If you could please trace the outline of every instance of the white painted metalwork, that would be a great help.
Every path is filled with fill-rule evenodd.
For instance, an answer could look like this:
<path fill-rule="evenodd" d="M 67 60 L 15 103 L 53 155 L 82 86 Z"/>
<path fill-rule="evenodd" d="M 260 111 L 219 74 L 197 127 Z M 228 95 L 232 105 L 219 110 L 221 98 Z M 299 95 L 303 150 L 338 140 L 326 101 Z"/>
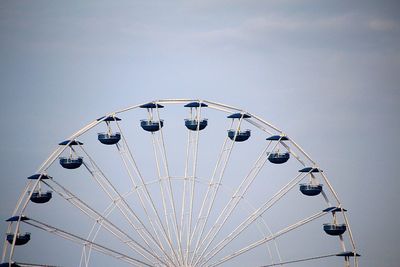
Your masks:
<path fill-rule="evenodd" d="M 90 266 L 91 251 L 95 250 L 134 266 L 217 266 L 225 263 L 229 265 L 234 259 L 261 246 L 266 246 L 265 255 L 271 261 L 264 266 L 272 266 L 323 258 L 337 254 L 282 261 L 277 243 L 279 238 L 325 215 L 331 211 L 320 211 L 273 233 L 264 221 L 269 210 L 283 199 L 297 185 L 306 177 L 310 177 L 310 181 L 315 184 L 317 180 L 313 173 L 298 173 L 279 190 L 256 207 L 244 209 L 240 206 L 252 207 L 248 194 L 258 175 L 266 166 L 269 154 L 281 145 L 298 163 L 299 169 L 306 167 L 319 168 L 316 162 L 291 138 L 284 142 L 280 140 L 287 135 L 270 123 L 248 111 L 212 101 L 197 99 L 167 99 L 152 101 L 156 108 L 147 108 L 148 119 L 159 122 L 159 130 L 149 134 L 156 168 L 157 179 L 153 180 L 143 175 L 136 159 L 141 152 L 134 149 L 135 142 L 128 143 L 128 135 L 123 127 L 124 123 L 106 121 L 108 133 L 112 133 L 111 123 L 117 128 L 122 138 L 115 146 L 122 164 L 128 184 L 125 192 L 120 192 L 114 184 L 116 178 L 106 176 L 96 158 L 82 145 L 78 144 L 77 149 L 71 148 L 70 143 L 83 137 L 107 118 L 128 114 L 146 103 L 132 106 L 107 114 L 102 118 L 91 122 L 70 136 L 66 145 L 57 147 L 37 170 L 40 178 L 27 182 L 12 214 L 20 219 L 9 222 L 7 233 L 15 234 L 12 242 L 5 241 L 2 256 L 2 262 L 13 262 L 17 236 L 23 226 L 38 228 L 79 244 L 83 247 L 79 266 Z M 83 238 L 75 234 L 36 220 L 21 220 L 24 213 L 29 217 L 29 204 L 33 191 L 46 186 L 92 221 L 93 225 L 87 237 Z M 42 179 L 43 175 L 47 175 L 57 159 L 68 147 L 75 156 L 84 155 L 84 161 L 82 166 L 111 203 L 101 212 L 92 207 L 65 186 L 56 177 L 46 180 Z M 187 130 L 187 140 L 182 177 L 171 177 L 165 132 L 161 124 L 159 104 L 166 105 L 182 105 L 197 101 L 200 106 L 190 109 L 189 118 L 197 121 L 197 131 Z M 282 136 L 275 144 L 271 141 L 260 144 L 261 152 L 244 177 L 238 177 L 238 185 L 226 195 L 226 201 L 220 210 L 216 210 L 216 202 L 224 188 L 224 174 L 231 165 L 230 161 L 238 132 L 244 123 L 250 125 L 267 137 L 273 135 Z M 235 130 L 234 138 L 225 137 L 215 163 L 213 172 L 208 179 L 199 179 L 198 174 L 199 151 L 202 147 L 199 128 L 204 108 L 200 103 L 205 103 L 210 111 L 226 114 L 241 113 L 241 118 L 232 121 L 228 129 Z M 325 173 L 319 172 L 320 180 L 326 187 L 321 193 L 325 208 L 334 207 L 343 208 L 342 203 Z M 347 215 L 342 208 L 339 212 L 347 227 L 347 232 L 339 237 L 339 243 L 343 252 L 347 252 L 347 245 L 353 254 L 357 254 L 356 245 Z M 95 241 L 100 234 L 100 229 L 106 230 L 125 248 L 129 249 L 130 253 L 122 252 L 108 247 Z M 262 237 L 232 251 L 227 249 L 251 227 L 255 227 Z M 126 232 L 110 216 L 116 209 L 135 235 Z M 242 221 L 233 221 L 232 216 L 238 209 L 247 214 Z M 358 266 L 358 257 L 351 261 L 347 255 L 344 259 L 345 266 Z M 128 200 L 132 196 L 136 196 L 138 201 L 133 209 Z M 176 196 L 175 184 L 181 184 L 181 195 Z M 235 227 L 229 233 L 224 232 L 228 224 Z M 274 244 L 275 252 L 270 250 L 269 242 Z M 155 196 L 152 190 L 159 189 L 159 195 Z M 333 213 L 333 219 L 335 223 L 338 214 Z M 217 213 L 216 218 L 210 218 L 213 213 Z M 198 189 L 204 189 L 203 196 Z M 249 119 L 243 115 L 248 113 Z"/>
<path fill-rule="evenodd" d="M 256 161 L 249 172 L 239 186 L 235 191 L 230 199 L 228 203 L 224 208 L 211 228 L 207 234 L 202 240 L 199 246 L 200 246 L 207 241 L 205 247 L 199 257 L 200 260 L 204 254 L 221 229 L 229 218 L 232 213 L 239 203 L 243 198 L 254 180 L 267 160 L 269 154 L 268 149 L 272 142 L 269 142 L 266 147 Z M 279 144 L 277 142 L 272 151 Z"/>
<path fill-rule="evenodd" d="M 152 266 L 142 261 L 134 258 L 133 258 L 120 252 L 114 250 L 102 245 L 95 243 L 73 234 L 34 219 L 29 219 L 31 220 L 23 222 L 27 224 L 37 228 L 59 236 L 74 242 L 84 245 L 90 245 L 93 249 L 105 254 L 116 258 L 120 260 L 125 261 L 135 266 Z"/>

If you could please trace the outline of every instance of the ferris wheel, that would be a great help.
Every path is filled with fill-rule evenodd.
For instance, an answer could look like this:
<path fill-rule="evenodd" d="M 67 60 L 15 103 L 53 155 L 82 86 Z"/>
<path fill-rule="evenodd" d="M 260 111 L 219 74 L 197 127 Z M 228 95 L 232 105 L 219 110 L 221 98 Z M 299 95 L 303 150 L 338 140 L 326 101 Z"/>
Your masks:
<path fill-rule="evenodd" d="M 263 119 L 245 110 L 207 100 L 189 99 L 165 99 L 139 104 L 107 114 L 91 122 L 61 142 L 34 174 L 29 177 L 12 214 L 6 219 L 9 223 L 4 242 L 1 266 L 109 266 L 113 264 L 124 266 L 284 266 L 288 264 L 296 266 L 358 266 L 358 254 L 349 222 L 347 212 L 324 171 L 289 135 Z"/>

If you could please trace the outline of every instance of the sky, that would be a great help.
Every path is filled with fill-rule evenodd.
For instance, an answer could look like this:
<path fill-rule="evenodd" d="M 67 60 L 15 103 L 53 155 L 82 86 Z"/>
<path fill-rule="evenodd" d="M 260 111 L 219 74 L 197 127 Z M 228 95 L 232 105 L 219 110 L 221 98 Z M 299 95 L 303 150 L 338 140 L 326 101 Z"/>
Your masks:
<path fill-rule="evenodd" d="M 1 197 L 0 216 L 5 219 L 10 215 L 28 176 L 32 174 L 61 140 L 103 114 L 128 106 L 158 99 L 173 98 L 205 99 L 228 104 L 258 115 L 282 129 L 292 137 L 310 154 L 329 175 L 349 213 L 353 231 L 361 257 L 360 266 L 397 266 L 400 259 L 398 251 L 400 217 L 397 212 L 400 201 L 397 159 L 400 143 L 397 139 L 400 135 L 399 121 L 400 81 L 400 7 L 397 1 L 326 1 L 308 0 L 246 1 L 242 0 L 166 1 L 4 1 L 0 1 L 0 79 L 1 161 Z M 0 223 L 5 232 L 8 224 Z"/>

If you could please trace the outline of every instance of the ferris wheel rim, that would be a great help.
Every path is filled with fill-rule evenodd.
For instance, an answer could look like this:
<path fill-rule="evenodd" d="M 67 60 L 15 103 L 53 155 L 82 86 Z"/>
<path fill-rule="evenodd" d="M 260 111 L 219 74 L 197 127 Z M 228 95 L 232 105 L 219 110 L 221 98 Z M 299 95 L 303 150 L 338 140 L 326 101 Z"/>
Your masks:
<path fill-rule="evenodd" d="M 71 142 L 75 142 L 78 138 L 96 126 L 104 121 L 109 117 L 114 117 L 119 114 L 138 108 L 146 103 L 165 104 L 179 104 L 197 101 L 200 103 L 207 103 L 209 108 L 221 111 L 227 113 L 232 113 L 233 110 L 243 114 L 249 114 L 254 121 L 247 118 L 242 118 L 260 130 L 270 134 L 276 133 L 281 136 L 286 136 L 286 134 L 271 124 L 265 121 L 259 117 L 245 110 L 219 103 L 206 100 L 192 99 L 162 99 L 144 103 L 139 105 L 130 106 L 126 108 L 109 113 L 102 117 L 89 123 L 74 133 L 67 139 L 68 141 L 65 146 L 56 148 L 42 164 L 37 171 L 40 176 L 36 181 L 27 183 L 26 189 L 22 193 L 14 211 L 12 216 L 16 216 L 20 206 L 22 206 L 19 216 L 21 218 L 28 204 L 33 191 L 30 194 L 25 203 L 22 202 L 23 198 L 23 195 L 26 195 L 27 188 L 29 188 L 29 183 L 33 184 L 32 188 L 36 188 L 42 179 L 42 176 L 47 174 L 48 169 L 65 150 Z M 302 153 L 305 158 L 309 160 L 310 164 L 313 168 L 319 168 L 315 161 L 313 161 L 309 155 L 296 143 L 291 138 L 287 140 Z M 341 208 L 341 203 L 336 193 L 325 174 L 321 173 L 322 176 L 330 191 L 334 196 L 337 202 L 337 206 Z M 355 244 L 348 219 L 344 212 L 342 212 L 349 229 L 349 234 L 353 249 L 355 252 Z M 307 166 L 307 164 L 295 156 L 295 157 L 303 166 Z M 20 219 L 17 221 L 17 226 L 14 234 L 16 234 L 19 227 Z M 12 249 L 14 248 L 15 244 L 12 244 Z M 157 112 L 158 114 L 158 110 L 156 106 Z"/>

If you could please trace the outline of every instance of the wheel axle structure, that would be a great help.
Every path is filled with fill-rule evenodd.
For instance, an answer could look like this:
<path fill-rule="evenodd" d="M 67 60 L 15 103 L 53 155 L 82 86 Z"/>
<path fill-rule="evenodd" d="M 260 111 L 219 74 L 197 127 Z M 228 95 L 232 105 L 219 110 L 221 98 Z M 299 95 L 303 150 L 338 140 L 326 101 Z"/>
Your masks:
<path fill-rule="evenodd" d="M 7 220 L 8 224 L 0 266 L 53 266 L 48 264 L 26 263 L 32 261 L 54 261 L 49 252 L 64 250 L 55 266 L 108 266 L 115 263 L 124 266 L 282 266 L 289 264 L 297 266 L 358 266 L 358 254 L 346 210 L 324 171 L 292 138 L 269 122 L 245 110 L 207 100 L 191 99 L 167 99 L 148 102 L 121 109 L 94 120 L 61 142 L 34 174 L 29 177 L 13 212 Z M 72 242 L 75 249 L 63 249 Z"/>

